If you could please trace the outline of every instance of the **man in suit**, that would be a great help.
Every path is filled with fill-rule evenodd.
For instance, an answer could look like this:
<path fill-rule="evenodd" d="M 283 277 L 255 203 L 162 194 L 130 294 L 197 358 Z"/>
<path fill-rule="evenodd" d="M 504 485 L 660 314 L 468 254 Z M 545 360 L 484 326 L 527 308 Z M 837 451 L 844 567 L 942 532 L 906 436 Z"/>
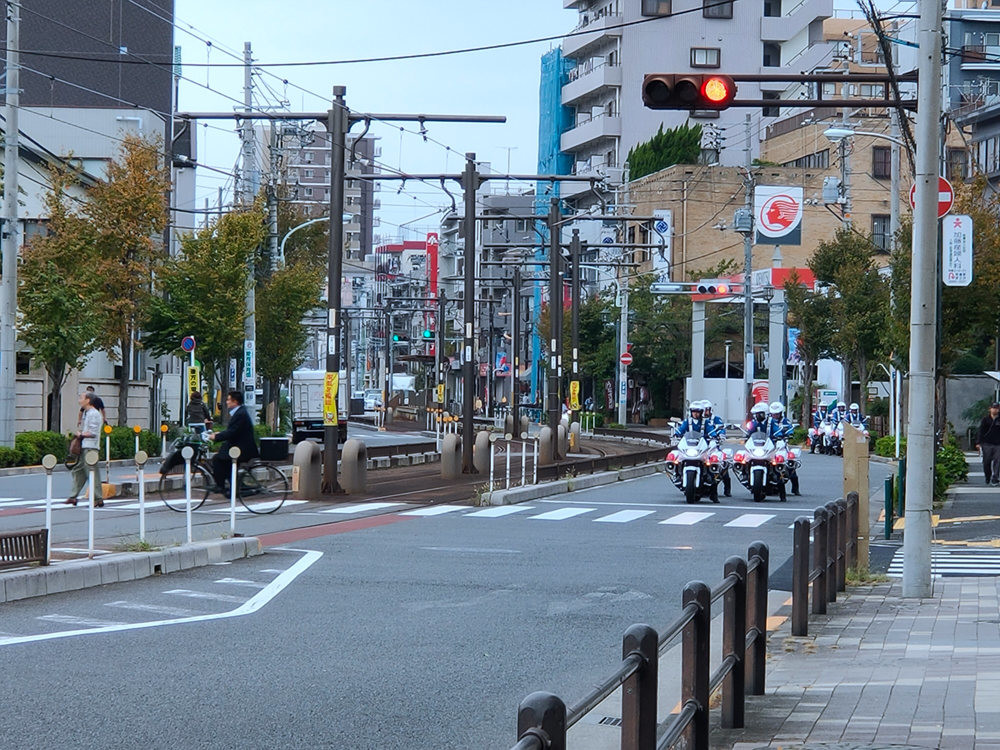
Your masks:
<path fill-rule="evenodd" d="M 229 449 L 235 446 L 241 450 L 239 461 L 246 461 L 259 456 L 251 418 L 243 403 L 243 394 L 237 390 L 230 390 L 226 398 L 226 406 L 230 415 L 227 428 L 219 433 L 208 433 L 209 439 L 215 441 L 222 441 L 222 445 L 212 459 L 213 474 L 216 484 L 213 491 L 227 495 L 226 485 L 231 473 L 231 460 L 229 456 Z"/>

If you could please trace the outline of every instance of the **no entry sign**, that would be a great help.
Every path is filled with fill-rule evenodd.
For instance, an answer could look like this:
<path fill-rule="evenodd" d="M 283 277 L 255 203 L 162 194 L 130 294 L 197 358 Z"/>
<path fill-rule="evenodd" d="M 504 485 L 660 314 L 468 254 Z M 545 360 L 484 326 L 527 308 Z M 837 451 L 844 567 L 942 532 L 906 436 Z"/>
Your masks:
<path fill-rule="evenodd" d="M 620 355 L 620 362 L 627 366 L 633 363 L 633 356 L 630 352 L 625 352 Z"/>
<path fill-rule="evenodd" d="M 948 180 L 939 176 L 938 183 L 938 194 L 937 215 L 940 219 L 950 212 L 954 201 L 954 192 L 952 186 Z M 911 208 L 915 208 L 916 183 L 910 187 L 909 198 Z"/>

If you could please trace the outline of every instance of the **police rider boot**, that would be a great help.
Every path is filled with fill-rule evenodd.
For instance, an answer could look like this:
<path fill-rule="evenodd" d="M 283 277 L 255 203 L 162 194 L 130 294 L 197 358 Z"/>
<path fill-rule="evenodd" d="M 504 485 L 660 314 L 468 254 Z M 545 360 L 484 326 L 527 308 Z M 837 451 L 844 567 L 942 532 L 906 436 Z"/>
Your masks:
<path fill-rule="evenodd" d="M 796 472 L 792 472 L 790 475 L 790 480 L 792 492 L 793 495 L 798 496 L 800 495 L 799 486 L 799 480 Z"/>
<path fill-rule="evenodd" d="M 728 471 L 723 475 L 724 497 L 731 497 L 731 478 Z"/>

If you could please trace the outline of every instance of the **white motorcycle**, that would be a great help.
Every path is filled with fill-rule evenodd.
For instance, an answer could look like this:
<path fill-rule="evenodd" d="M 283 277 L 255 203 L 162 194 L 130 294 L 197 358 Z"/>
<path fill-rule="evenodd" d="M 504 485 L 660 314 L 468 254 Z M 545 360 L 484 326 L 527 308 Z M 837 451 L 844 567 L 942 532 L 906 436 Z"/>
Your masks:
<path fill-rule="evenodd" d="M 757 429 L 749 435 L 742 449 L 735 451 L 733 458 L 733 470 L 740 482 L 751 492 L 754 502 L 761 502 L 769 495 L 777 495 L 780 501 L 785 502 L 787 498 L 785 486 L 790 477 L 790 473 L 798 468 L 800 455 L 799 449 L 789 449 L 783 439 L 773 440 L 764 432 Z"/>
<path fill-rule="evenodd" d="M 687 503 L 694 504 L 702 497 L 707 497 L 714 503 L 718 503 L 718 488 L 727 459 L 723 451 L 719 450 L 714 440 L 706 440 L 701 432 L 693 430 L 684 434 L 679 440 L 677 447 L 669 452 L 666 457 L 666 467 L 667 473 L 673 483 L 684 495 Z"/>

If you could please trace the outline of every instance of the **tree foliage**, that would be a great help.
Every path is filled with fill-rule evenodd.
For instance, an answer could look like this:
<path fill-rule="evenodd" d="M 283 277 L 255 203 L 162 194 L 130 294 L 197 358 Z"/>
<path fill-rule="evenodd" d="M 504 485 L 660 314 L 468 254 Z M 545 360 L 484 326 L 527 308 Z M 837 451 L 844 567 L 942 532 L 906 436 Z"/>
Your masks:
<path fill-rule="evenodd" d="M 70 172 L 55 172 L 52 177 L 52 188 L 45 197 L 48 234 L 34 237 L 23 249 L 19 278 L 18 304 L 23 318 L 18 337 L 30 347 L 36 359 L 45 367 L 51 386 L 51 397 L 48 413 L 48 429 L 60 432 L 62 389 L 70 369 L 80 369 L 96 349 L 103 316 L 93 303 L 97 288 L 103 281 L 94 273 L 95 245 L 92 225 L 71 208 L 71 200 L 65 191 L 76 179 Z"/>
<path fill-rule="evenodd" d="M 702 125 L 698 124 L 692 126 L 686 123 L 664 131 L 662 123 L 655 135 L 649 140 L 635 146 L 628 151 L 629 179 L 634 180 L 661 170 L 676 164 L 692 164 L 697 163 L 701 150 Z"/>

